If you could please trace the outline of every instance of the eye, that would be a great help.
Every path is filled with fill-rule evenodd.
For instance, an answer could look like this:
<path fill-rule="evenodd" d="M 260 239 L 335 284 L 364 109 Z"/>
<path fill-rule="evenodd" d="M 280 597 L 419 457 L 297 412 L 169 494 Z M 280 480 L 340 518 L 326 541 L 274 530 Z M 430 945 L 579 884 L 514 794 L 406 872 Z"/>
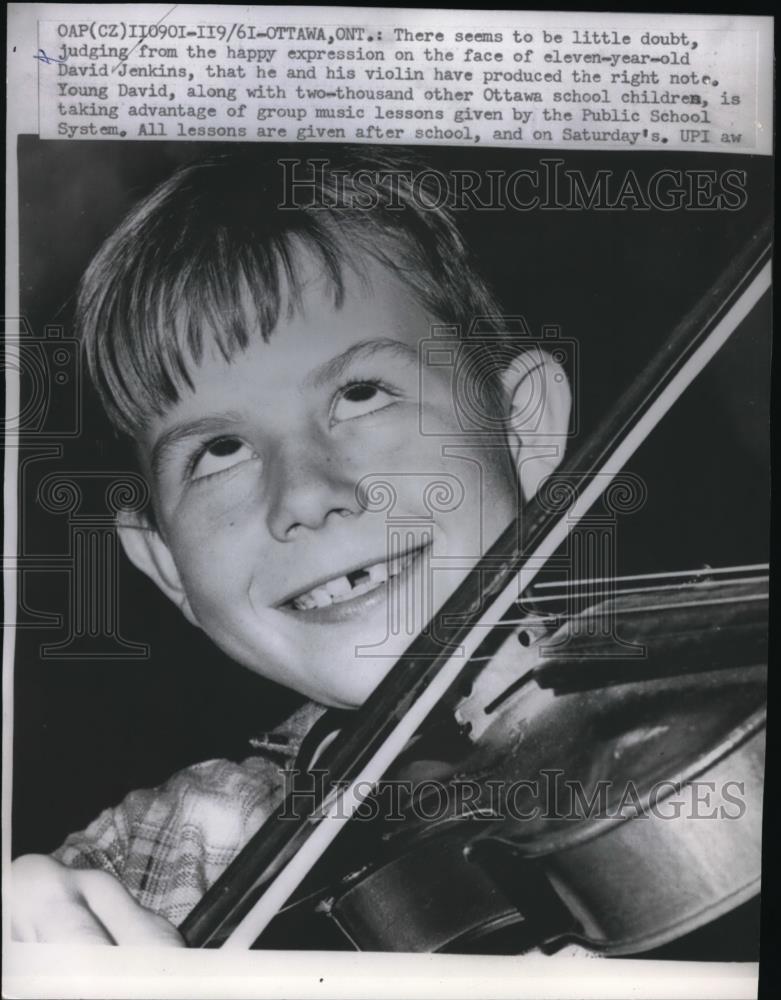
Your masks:
<path fill-rule="evenodd" d="M 332 421 L 339 422 L 363 416 L 383 409 L 391 404 L 395 398 L 395 393 L 378 382 L 371 380 L 361 380 L 350 383 L 341 390 L 332 408 L 331 415 Z"/>
<path fill-rule="evenodd" d="M 196 458 L 193 465 L 190 478 L 194 481 L 201 480 L 234 467 L 255 457 L 255 454 L 249 446 L 239 438 L 233 437 L 222 437 L 209 442 Z"/>

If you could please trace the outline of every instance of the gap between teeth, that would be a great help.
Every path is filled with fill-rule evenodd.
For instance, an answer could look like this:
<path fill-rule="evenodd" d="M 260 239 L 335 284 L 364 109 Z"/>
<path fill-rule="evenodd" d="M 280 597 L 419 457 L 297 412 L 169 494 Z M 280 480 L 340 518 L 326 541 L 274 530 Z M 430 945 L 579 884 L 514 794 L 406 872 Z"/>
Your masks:
<path fill-rule="evenodd" d="M 347 576 L 343 575 L 326 582 L 292 599 L 291 606 L 296 610 L 310 610 L 344 602 L 376 589 L 390 578 L 395 576 L 412 561 L 416 553 L 411 553 L 386 562 L 379 562 L 349 575 L 355 578 L 355 582 L 351 584 Z"/>

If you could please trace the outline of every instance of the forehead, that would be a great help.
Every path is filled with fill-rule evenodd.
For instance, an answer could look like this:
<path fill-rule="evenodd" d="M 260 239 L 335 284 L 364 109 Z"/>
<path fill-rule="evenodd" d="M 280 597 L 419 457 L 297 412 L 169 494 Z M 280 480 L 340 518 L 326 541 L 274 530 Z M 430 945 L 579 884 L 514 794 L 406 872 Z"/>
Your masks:
<path fill-rule="evenodd" d="M 433 320 L 406 286 L 386 268 L 373 260 L 362 266 L 360 272 L 350 267 L 344 268 L 342 301 L 337 305 L 332 283 L 309 257 L 303 264 L 304 271 L 299 281 L 300 291 L 294 302 L 286 295 L 278 321 L 269 338 L 264 341 L 257 330 L 245 352 L 228 361 L 227 366 L 261 365 L 265 373 L 296 378 L 306 385 L 315 385 L 338 373 L 340 359 L 346 351 L 362 345 L 362 355 L 382 354 L 395 343 L 401 349 L 406 346 L 417 354 L 419 343 L 428 336 Z M 195 389 L 209 383 L 226 363 L 215 347 L 207 350 L 204 360 L 193 373 Z M 329 361 L 335 361 L 332 371 L 328 366 Z"/>

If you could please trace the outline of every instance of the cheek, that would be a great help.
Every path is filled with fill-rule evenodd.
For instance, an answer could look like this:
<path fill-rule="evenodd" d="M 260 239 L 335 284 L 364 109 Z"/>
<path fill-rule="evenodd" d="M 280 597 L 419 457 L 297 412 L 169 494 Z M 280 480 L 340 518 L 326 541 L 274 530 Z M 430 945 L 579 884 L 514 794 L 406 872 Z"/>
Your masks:
<path fill-rule="evenodd" d="M 408 513 L 422 508 L 424 486 L 440 473 L 444 467 L 440 444 L 441 439 L 420 434 L 416 408 L 410 407 L 398 420 L 356 427 L 356 432 L 342 447 L 335 459 L 340 477 L 346 485 L 354 491 L 356 503 L 368 513 L 391 514 L 391 508 L 385 508 L 389 502 L 397 513 L 401 505 Z"/>
<path fill-rule="evenodd" d="M 465 450 L 455 449 L 458 457 L 454 456 L 446 463 L 449 482 L 457 482 L 460 492 L 460 502 L 452 512 L 446 515 L 447 522 L 462 536 L 470 554 L 480 555 L 517 514 L 517 490 L 501 448 L 489 447 Z"/>
<path fill-rule="evenodd" d="M 172 532 L 173 553 L 186 591 L 192 602 L 203 600 L 217 603 L 229 599 L 236 589 L 244 586 L 252 563 L 254 549 L 250 518 L 241 516 L 234 510 L 230 515 L 189 518 Z"/>

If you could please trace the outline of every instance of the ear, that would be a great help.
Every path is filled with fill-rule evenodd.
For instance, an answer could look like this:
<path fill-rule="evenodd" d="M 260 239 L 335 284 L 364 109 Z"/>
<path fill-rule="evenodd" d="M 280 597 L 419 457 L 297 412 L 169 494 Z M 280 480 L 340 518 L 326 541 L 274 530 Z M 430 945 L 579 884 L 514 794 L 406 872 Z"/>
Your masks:
<path fill-rule="evenodd" d="M 131 562 L 151 579 L 169 599 L 177 605 L 191 624 L 198 625 L 188 600 L 171 552 L 158 531 L 151 527 L 148 520 L 143 514 L 124 512 L 117 517 L 117 532 L 124 550 Z"/>
<path fill-rule="evenodd" d="M 564 455 L 572 402 L 568 381 L 562 366 L 547 352 L 535 348 L 516 355 L 503 374 L 503 383 L 508 411 L 507 426 L 508 442 L 524 497 L 527 501 L 533 497 L 544 479 L 558 467 Z"/>

